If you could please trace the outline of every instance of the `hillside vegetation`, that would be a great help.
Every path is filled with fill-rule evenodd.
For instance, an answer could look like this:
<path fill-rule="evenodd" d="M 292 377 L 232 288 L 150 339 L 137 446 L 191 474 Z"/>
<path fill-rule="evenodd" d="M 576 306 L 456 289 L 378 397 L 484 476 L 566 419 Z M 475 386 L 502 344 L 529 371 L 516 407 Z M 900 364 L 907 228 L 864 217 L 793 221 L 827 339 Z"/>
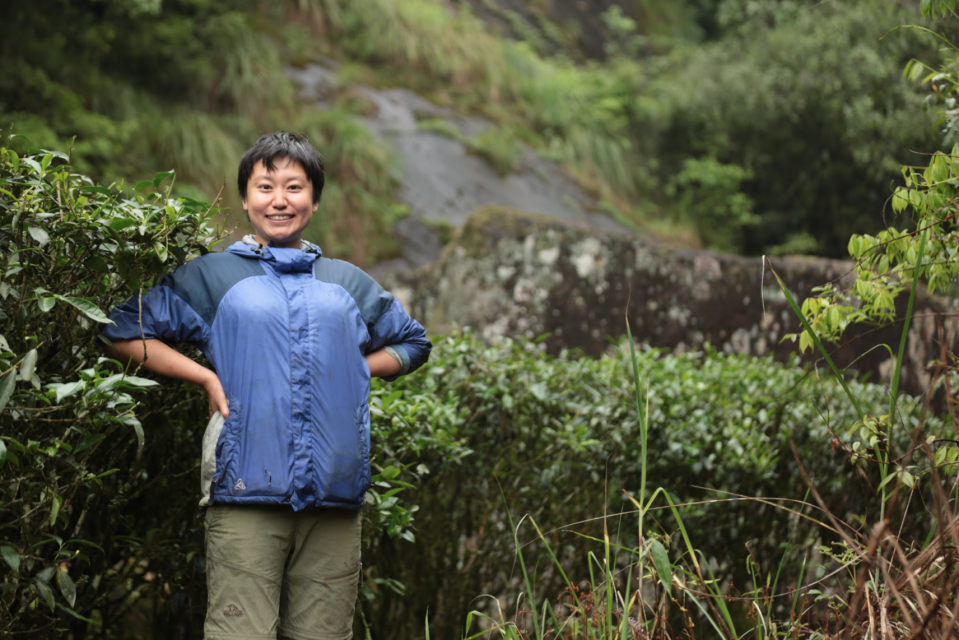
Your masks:
<path fill-rule="evenodd" d="M 481 142 L 486 154 L 508 169 L 517 138 L 561 162 L 599 197 L 605 208 L 646 231 L 749 254 L 801 252 L 840 256 L 851 232 L 880 228 L 878 217 L 907 150 L 931 151 L 935 142 L 931 117 L 922 116 L 920 97 L 900 74 L 906 61 L 930 52 L 930 40 L 906 29 L 884 36 L 893 26 L 922 19 L 914 6 L 877 0 L 820 3 L 791 0 L 760 5 L 742 0 L 684 3 L 644 0 L 626 13 L 612 3 L 590 3 L 604 13 L 590 23 L 562 22 L 564 1 L 531 3 L 525 16 L 488 0 L 477 14 L 469 3 L 438 0 L 376 0 L 192 1 L 110 0 L 91 5 L 42 0 L 10 8 L 0 29 L 0 58 L 6 71 L 0 79 L 0 120 L 42 148 L 70 149 L 75 166 L 108 183 L 171 167 L 178 171 L 177 193 L 213 198 L 226 178 L 226 205 L 238 207 L 231 180 L 238 155 L 262 132 L 279 128 L 303 130 L 325 151 L 331 178 L 326 203 L 312 235 L 332 253 L 368 264 L 393 255 L 388 226 L 404 209 L 394 201 L 397 170 L 387 147 L 350 118 L 370 107 L 349 89 L 355 82 L 411 87 L 438 103 L 491 118 L 498 128 Z M 343 63 L 333 107 L 321 113 L 299 103 L 282 65 L 307 63 L 322 54 Z M 604 60 L 593 60 L 577 42 L 577 33 L 597 19 L 605 25 Z"/>

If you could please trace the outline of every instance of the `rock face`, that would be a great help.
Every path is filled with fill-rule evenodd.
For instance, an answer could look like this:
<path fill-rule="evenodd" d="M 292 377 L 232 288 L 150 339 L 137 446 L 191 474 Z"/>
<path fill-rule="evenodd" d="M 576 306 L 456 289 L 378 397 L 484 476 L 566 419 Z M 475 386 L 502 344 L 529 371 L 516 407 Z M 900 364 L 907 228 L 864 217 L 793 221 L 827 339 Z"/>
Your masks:
<path fill-rule="evenodd" d="M 706 341 L 728 353 L 787 356 L 795 352 L 793 342 L 781 343 L 784 335 L 797 332 L 799 324 L 771 273 L 763 273 L 761 260 L 707 252 L 666 248 L 643 239 L 605 236 L 549 218 L 488 205 L 473 212 L 435 262 L 417 271 L 395 277 L 390 286 L 411 312 L 433 331 L 444 332 L 456 326 L 470 326 L 488 341 L 503 336 L 547 337 L 542 342 L 550 352 L 573 347 L 593 356 L 604 352 L 610 337 L 626 335 L 626 310 L 635 339 L 655 346 L 681 350 L 700 348 Z M 918 296 L 900 385 L 912 393 L 921 392 L 932 380 L 928 362 L 941 356 L 940 344 L 953 345 L 956 312 L 941 300 L 921 291 Z M 815 286 L 838 279 L 848 287 L 851 264 L 838 261 L 794 257 L 773 259 L 773 265 L 797 300 L 802 300 Z M 896 352 L 902 327 L 852 327 L 845 337 L 849 344 L 833 355 L 838 366 L 846 366 L 876 344 L 887 344 Z M 856 362 L 855 368 L 888 379 L 891 369 L 888 350 L 877 348 Z"/>
<path fill-rule="evenodd" d="M 547 214 L 573 224 L 581 224 L 602 233 L 627 234 L 633 233 L 602 211 L 595 199 L 582 189 L 555 163 L 540 157 L 531 149 L 522 145 L 515 171 L 505 176 L 499 174 L 482 158 L 470 153 L 463 141 L 421 128 L 418 123 L 424 120 L 443 120 L 464 137 L 471 137 L 489 129 L 493 124 L 480 118 L 462 116 L 449 109 L 435 106 L 412 91 L 400 88 L 382 89 L 356 85 L 355 89 L 374 105 L 373 113 L 362 119 L 365 126 L 392 148 L 402 165 L 402 186 L 397 196 L 410 207 L 410 215 L 394 228 L 403 256 L 394 264 L 380 265 L 371 272 L 377 277 L 393 271 L 424 266 L 436 258 L 442 247 L 439 234 L 426 223 L 438 223 L 455 228 L 461 226 L 471 211 L 487 203 Z M 290 67 L 286 72 L 300 86 L 301 98 L 322 108 L 336 84 L 336 72 L 331 61 L 327 66 L 315 64 L 298 69 Z"/>

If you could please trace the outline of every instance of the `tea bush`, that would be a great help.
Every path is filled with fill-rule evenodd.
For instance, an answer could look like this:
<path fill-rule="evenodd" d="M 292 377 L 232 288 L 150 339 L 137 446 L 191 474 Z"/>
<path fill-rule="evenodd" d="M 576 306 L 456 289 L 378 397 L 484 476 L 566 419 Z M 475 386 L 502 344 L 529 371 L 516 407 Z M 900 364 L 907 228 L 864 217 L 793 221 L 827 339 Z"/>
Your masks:
<path fill-rule="evenodd" d="M 472 452 L 461 459 L 407 458 L 406 464 L 424 464 L 433 471 L 417 482 L 416 546 L 376 543 L 366 554 L 375 569 L 410 586 L 404 597 L 390 592 L 365 609 L 377 638 L 409 638 L 421 633 L 428 609 L 432 636 L 457 637 L 470 610 L 490 604 L 473 600 L 480 594 L 505 595 L 521 591 L 509 511 L 517 521 L 528 513 L 543 527 L 573 583 L 588 578 L 587 553 L 603 547 L 582 534 L 602 539 L 602 522 L 585 522 L 633 508 L 622 490 L 638 495 L 641 472 L 639 417 L 633 395 L 629 351 L 625 343 L 598 360 L 567 353 L 555 358 L 541 353 L 534 344 L 518 340 L 485 347 L 469 332 L 436 340 L 430 363 L 420 372 L 374 392 L 374 403 L 388 391 L 398 398 L 439 398 L 446 407 L 427 423 L 431 436 L 459 442 Z M 858 415 L 848 404 L 838 383 L 792 364 L 720 353 L 711 349 L 679 355 L 649 349 L 638 352 L 640 377 L 650 392 L 647 484 L 685 500 L 728 498 L 732 494 L 801 500 L 807 491 L 789 447 L 792 440 L 820 494 L 835 513 L 844 518 L 874 517 L 878 510 L 875 468 L 865 472 L 851 464 L 845 450 L 859 440 Z M 748 585 L 747 554 L 767 573 L 775 572 L 788 543 L 793 545 L 781 572 L 784 585 L 797 575 L 805 554 L 822 541 L 817 527 L 768 505 L 744 501 L 691 506 L 683 513 L 692 542 L 713 561 L 722 584 Z M 558 595 L 565 585 L 531 533 L 519 543 L 534 541 L 524 552 L 545 562 L 536 569 L 540 595 Z M 885 412 L 888 395 L 883 386 L 854 381 L 849 384 L 866 411 L 875 417 Z M 905 398 L 902 407 L 904 426 L 893 437 L 895 449 L 904 456 L 920 412 L 915 399 Z M 609 521 L 613 540 L 635 535 L 635 515 Z M 945 434 L 952 428 L 927 417 L 924 427 Z"/>
<path fill-rule="evenodd" d="M 206 203 L 170 196 L 173 174 L 165 171 L 127 191 L 98 185 L 73 171 L 65 154 L 45 151 L 22 155 L 0 146 L 0 550 L 4 578 L 0 592 L 0 636 L 15 632 L 50 637 L 67 628 L 78 637 L 103 633 L 113 637 L 142 637 L 152 629 L 159 637 L 190 636 L 200 628 L 206 603 L 201 525 L 197 518 L 199 445 L 206 422 L 206 402 L 198 388 L 168 381 L 162 385 L 103 357 L 97 330 L 112 306 L 145 291 L 176 266 L 213 248 L 221 238 L 209 223 L 218 211 Z M 377 485 L 370 493 L 366 533 L 413 539 L 409 528 L 415 508 L 397 503 L 399 467 L 389 464 L 391 452 L 409 459 L 421 454 L 435 459 L 460 455 L 457 444 L 414 433 L 436 408 L 423 401 L 394 412 L 394 420 L 378 424 L 377 438 L 391 444 L 378 459 Z M 143 390 L 153 388 L 148 401 L 139 405 Z"/>

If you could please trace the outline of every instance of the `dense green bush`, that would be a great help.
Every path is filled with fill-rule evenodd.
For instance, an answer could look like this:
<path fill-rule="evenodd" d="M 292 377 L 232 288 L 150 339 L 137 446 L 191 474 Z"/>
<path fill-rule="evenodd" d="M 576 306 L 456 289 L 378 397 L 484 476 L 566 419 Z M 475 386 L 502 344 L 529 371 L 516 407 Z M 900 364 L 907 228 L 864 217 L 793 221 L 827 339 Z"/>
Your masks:
<path fill-rule="evenodd" d="M 0 548 L 4 578 L 0 595 L 0 634 L 35 632 L 37 637 L 55 637 L 55 629 L 69 629 L 78 637 L 103 633 L 111 637 L 144 637 L 152 630 L 159 637 L 196 637 L 206 607 L 201 527 L 196 515 L 200 439 L 206 422 L 206 401 L 198 389 L 169 381 L 151 394 L 148 403 L 137 405 L 139 392 L 158 383 L 103 357 L 97 331 L 112 306 L 146 290 L 177 265 L 212 248 L 220 239 L 208 223 L 217 211 L 203 202 L 169 197 L 171 174 L 163 172 L 125 192 L 101 186 L 73 172 L 64 153 L 42 151 L 24 157 L 0 145 L 0 455 Z M 422 438 L 416 430 L 436 407 L 427 402 L 395 410 L 393 419 L 376 432 L 391 446 L 378 460 L 377 486 L 369 495 L 366 536 L 409 537 L 413 507 L 397 503 L 393 481 L 400 472 L 389 452 L 415 459 L 419 452 L 434 458 L 461 456 L 457 443 Z"/>
<path fill-rule="evenodd" d="M 622 491 L 638 494 L 641 471 L 639 421 L 632 389 L 628 347 L 621 345 L 599 360 L 565 354 L 557 358 L 542 354 L 533 343 L 508 341 L 489 348 L 468 333 L 439 340 L 426 370 L 375 391 L 373 399 L 402 392 L 404 398 L 439 398 L 448 408 L 428 421 L 430 432 L 461 443 L 473 453 L 460 460 L 406 459 L 407 464 L 424 463 L 432 471 L 417 482 L 416 547 L 382 541 L 367 552 L 375 568 L 411 587 L 404 597 L 389 593 L 365 612 L 380 638 L 407 638 L 419 633 L 428 608 L 433 635 L 455 638 L 469 609 L 487 607 L 488 602 L 470 602 L 480 594 L 516 597 L 518 574 L 508 512 L 517 520 L 529 513 L 546 531 L 572 581 L 588 579 L 587 552 L 602 548 L 579 533 L 602 539 L 601 515 L 633 509 Z M 648 381 L 650 427 L 647 482 L 685 500 L 727 498 L 731 495 L 802 499 L 807 491 L 789 447 L 794 441 L 806 470 L 831 509 L 845 520 L 877 517 L 876 468 L 863 471 L 851 465 L 845 449 L 860 440 L 857 414 L 844 398 L 839 384 L 796 365 L 707 351 L 674 356 L 654 349 L 639 352 L 639 370 L 644 386 Z M 775 573 L 788 543 L 792 545 L 782 569 L 781 584 L 792 584 L 805 556 L 821 541 L 819 528 L 772 506 L 743 501 L 688 507 L 684 515 L 692 542 L 718 567 L 717 577 L 745 588 L 749 583 L 747 542 L 763 574 Z M 864 409 L 873 416 L 884 413 L 888 398 L 883 386 L 856 382 L 849 384 Z M 540 597 L 558 596 L 564 585 L 539 546 L 525 552 L 547 563 L 537 568 Z M 903 428 L 894 434 L 894 448 L 904 456 L 919 416 L 915 399 L 903 400 Z M 635 515 L 609 521 L 614 540 L 635 538 Z M 924 422 L 934 432 L 946 429 L 938 420 Z M 528 526 L 520 543 L 536 539 Z"/>
<path fill-rule="evenodd" d="M 183 504 L 158 502 L 178 439 L 201 436 L 178 421 L 186 410 L 202 406 L 169 392 L 158 394 L 153 411 L 137 412 L 136 393 L 156 382 L 124 373 L 116 363 L 104 359 L 96 337 L 106 309 L 155 283 L 163 273 L 211 246 L 216 238 L 208 224 L 209 205 L 186 199 L 168 200 L 163 183 L 171 175 L 162 173 L 140 185 L 137 195 L 119 193 L 72 172 L 62 153 L 47 152 L 21 157 L 11 150 L 0 148 L 0 252 L 2 256 L 0 388 L 0 534 L 5 570 L 0 632 L 43 630 L 54 636 L 53 627 L 109 628 L 132 607 L 145 589 L 156 587 L 180 592 L 178 582 L 196 571 L 196 558 L 175 553 L 189 520 Z M 151 557 L 178 567 L 155 585 L 146 580 L 146 565 Z M 167 520 L 176 509 L 184 519 Z"/>

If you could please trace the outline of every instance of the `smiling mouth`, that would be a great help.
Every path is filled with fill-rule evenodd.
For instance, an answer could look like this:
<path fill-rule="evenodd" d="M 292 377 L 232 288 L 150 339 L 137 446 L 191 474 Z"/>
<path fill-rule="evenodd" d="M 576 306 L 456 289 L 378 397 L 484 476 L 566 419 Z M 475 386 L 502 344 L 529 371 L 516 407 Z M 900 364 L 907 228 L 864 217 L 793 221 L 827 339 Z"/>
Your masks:
<path fill-rule="evenodd" d="M 291 215 L 287 215 L 267 215 L 266 218 L 273 221 L 283 221 L 292 219 L 295 216 Z"/>

